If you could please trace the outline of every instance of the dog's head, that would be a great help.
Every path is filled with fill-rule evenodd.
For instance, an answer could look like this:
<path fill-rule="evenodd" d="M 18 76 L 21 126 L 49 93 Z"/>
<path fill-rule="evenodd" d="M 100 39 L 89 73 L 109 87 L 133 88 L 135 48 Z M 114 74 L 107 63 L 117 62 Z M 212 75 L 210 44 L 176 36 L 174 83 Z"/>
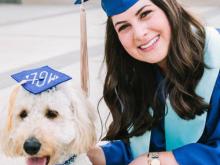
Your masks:
<path fill-rule="evenodd" d="M 5 153 L 10 156 L 26 156 L 28 164 L 38 163 L 40 165 L 50 165 L 54 163 L 58 163 L 68 155 L 79 154 L 87 151 L 96 141 L 96 133 L 94 123 L 95 117 L 94 110 L 89 102 L 80 90 L 73 88 L 70 82 L 65 82 L 49 90 L 37 95 L 32 94 L 28 92 L 21 87 L 18 87 L 12 91 L 9 97 L 8 105 L 4 109 L 7 113 L 4 130 L 2 134 L 2 146 Z"/>

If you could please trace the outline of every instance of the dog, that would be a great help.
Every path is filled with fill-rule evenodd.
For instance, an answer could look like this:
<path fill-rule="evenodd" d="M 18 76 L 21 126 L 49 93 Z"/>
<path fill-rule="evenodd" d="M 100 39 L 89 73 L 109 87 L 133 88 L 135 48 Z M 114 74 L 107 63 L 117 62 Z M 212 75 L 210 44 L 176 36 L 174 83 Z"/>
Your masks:
<path fill-rule="evenodd" d="M 91 163 L 88 158 L 86 152 L 96 144 L 96 131 L 95 124 L 96 117 L 94 109 L 90 102 L 79 88 L 73 87 L 72 80 L 60 84 L 46 91 L 36 95 L 27 91 L 19 85 L 13 88 L 8 97 L 8 100 L 1 110 L 1 131 L 1 148 L 5 154 L 11 157 L 16 157 L 18 156 L 25 157 L 27 165 L 90 165 Z"/>

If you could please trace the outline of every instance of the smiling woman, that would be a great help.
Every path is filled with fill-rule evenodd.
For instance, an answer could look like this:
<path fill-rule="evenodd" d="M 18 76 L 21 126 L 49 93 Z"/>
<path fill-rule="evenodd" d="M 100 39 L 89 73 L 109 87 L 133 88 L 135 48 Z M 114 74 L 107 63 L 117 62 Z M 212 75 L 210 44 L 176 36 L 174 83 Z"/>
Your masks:
<path fill-rule="evenodd" d="M 220 90 L 220 76 L 219 72 L 220 66 L 220 36 L 216 30 L 209 27 L 205 27 L 191 15 L 175 0 L 102 0 L 102 6 L 108 17 L 106 29 L 105 60 L 107 67 L 107 72 L 104 87 L 103 96 L 105 101 L 108 106 L 113 118 L 104 140 L 109 140 L 110 143 L 92 149 L 87 153 L 94 165 L 140 165 L 144 164 L 153 165 L 187 165 L 191 164 L 196 165 L 214 165 L 219 164 L 220 160 Z"/>
<path fill-rule="evenodd" d="M 136 59 L 144 62 L 151 63 L 158 63 L 164 60 L 168 53 L 168 48 L 169 50 L 171 28 L 169 24 L 168 20 L 164 12 L 158 7 L 150 1 L 138 1 L 135 5 L 130 8 L 125 12 L 117 15 L 112 16 L 112 21 L 115 29 L 118 35 L 120 41 L 122 45 L 129 54 Z"/>

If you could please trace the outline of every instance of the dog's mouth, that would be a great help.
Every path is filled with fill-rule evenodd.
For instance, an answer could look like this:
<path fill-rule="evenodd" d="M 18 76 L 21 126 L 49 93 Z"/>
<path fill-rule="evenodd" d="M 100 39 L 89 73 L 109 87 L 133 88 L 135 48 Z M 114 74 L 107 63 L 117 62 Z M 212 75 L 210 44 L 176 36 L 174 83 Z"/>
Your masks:
<path fill-rule="evenodd" d="M 44 156 L 46 157 L 31 157 L 27 159 L 27 165 L 48 165 L 50 160 L 50 157 L 48 156 Z"/>

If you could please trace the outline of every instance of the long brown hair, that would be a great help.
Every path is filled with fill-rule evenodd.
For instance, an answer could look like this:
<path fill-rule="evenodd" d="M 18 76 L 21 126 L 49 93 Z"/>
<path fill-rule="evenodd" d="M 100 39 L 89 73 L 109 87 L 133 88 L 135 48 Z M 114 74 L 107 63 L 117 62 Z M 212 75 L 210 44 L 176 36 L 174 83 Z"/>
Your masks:
<path fill-rule="evenodd" d="M 107 74 L 105 80 L 103 95 L 104 99 L 112 114 L 113 120 L 109 127 L 107 134 L 104 138 L 106 140 L 110 140 L 121 139 L 126 140 L 132 136 L 137 136 L 143 134 L 146 130 L 150 130 L 154 126 L 165 116 L 165 99 L 167 94 L 169 94 L 171 104 L 178 115 L 182 118 L 187 120 L 194 119 L 196 115 L 201 115 L 209 105 L 202 100 L 204 99 L 195 93 L 195 88 L 203 74 L 205 65 L 203 59 L 205 40 L 205 32 L 204 27 L 179 4 L 174 0 L 150 0 L 156 5 L 163 10 L 167 17 L 171 27 L 172 33 L 169 51 L 166 62 L 167 64 L 167 71 L 164 79 L 158 83 L 156 75 L 158 71 L 157 65 L 139 61 L 131 57 L 124 49 L 119 40 L 110 17 L 107 19 L 105 50 L 105 60 L 107 67 Z M 133 127 L 132 131 L 128 132 L 128 128 Z M 151 107 L 153 112 L 148 108 Z"/>

